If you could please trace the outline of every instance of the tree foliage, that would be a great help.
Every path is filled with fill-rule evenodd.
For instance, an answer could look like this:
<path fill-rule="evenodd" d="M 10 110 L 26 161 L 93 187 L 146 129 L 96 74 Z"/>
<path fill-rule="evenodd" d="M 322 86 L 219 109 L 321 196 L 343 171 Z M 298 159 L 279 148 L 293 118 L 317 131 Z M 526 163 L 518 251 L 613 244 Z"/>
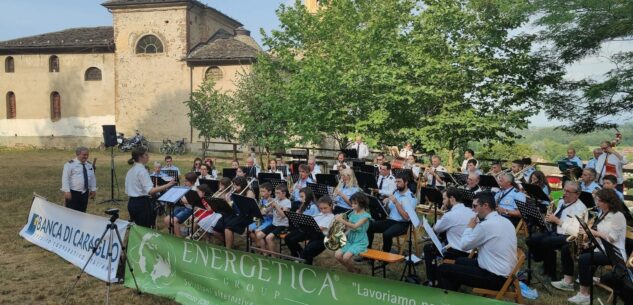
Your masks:
<path fill-rule="evenodd" d="M 556 54 L 562 63 L 569 64 L 582 60 L 587 56 L 597 54 L 602 48 L 605 42 L 616 40 L 633 40 L 633 0 L 535 0 L 533 10 L 538 17 L 537 24 L 546 28 L 541 34 L 543 40 L 553 45 L 552 52 Z M 605 119 L 614 116 L 620 116 L 619 119 L 630 117 L 633 106 L 633 52 L 622 51 L 607 57 L 616 66 L 598 80 L 594 79 L 586 79 L 575 81 L 564 81 L 546 100 L 546 110 L 550 118 L 563 120 L 567 123 L 563 128 L 574 133 L 585 133 L 600 129 L 615 127 L 619 124 Z"/>
<path fill-rule="evenodd" d="M 232 100 L 231 96 L 214 88 L 214 83 L 210 81 L 204 81 L 192 95 L 190 100 L 184 103 L 190 108 L 188 115 L 192 126 L 199 132 L 199 136 L 206 141 L 217 138 L 223 139 L 229 141 L 234 139 L 236 134 L 236 128 L 234 122 L 234 110 L 232 106 Z"/>

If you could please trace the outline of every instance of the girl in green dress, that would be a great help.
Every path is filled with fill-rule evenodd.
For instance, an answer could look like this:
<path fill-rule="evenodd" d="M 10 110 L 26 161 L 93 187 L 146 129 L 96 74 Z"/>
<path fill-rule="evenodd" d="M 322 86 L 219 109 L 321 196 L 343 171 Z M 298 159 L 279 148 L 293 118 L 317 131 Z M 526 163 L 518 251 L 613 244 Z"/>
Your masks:
<path fill-rule="evenodd" d="M 368 239 L 367 232 L 369 225 L 370 214 L 366 211 L 369 201 L 366 195 L 361 192 L 357 192 L 350 197 L 352 211 L 349 212 L 348 220 L 343 219 L 343 214 L 337 215 L 336 220 L 344 224 L 349 230 L 347 234 L 347 243 L 340 249 L 336 251 L 335 258 L 346 268 L 348 272 L 360 273 L 360 269 L 354 266 L 353 257 L 358 254 L 366 252 L 368 247 Z"/>

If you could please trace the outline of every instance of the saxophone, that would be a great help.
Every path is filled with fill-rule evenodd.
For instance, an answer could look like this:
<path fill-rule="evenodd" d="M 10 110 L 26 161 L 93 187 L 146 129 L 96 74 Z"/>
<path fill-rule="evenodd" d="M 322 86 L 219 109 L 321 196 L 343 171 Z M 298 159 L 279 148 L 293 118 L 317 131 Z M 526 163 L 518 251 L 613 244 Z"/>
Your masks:
<path fill-rule="evenodd" d="M 339 221 L 335 221 L 330 228 L 327 235 L 324 239 L 324 244 L 326 248 L 330 250 L 335 251 L 343 247 L 347 242 L 347 237 L 345 233 L 346 228 L 345 224 Z M 348 215 L 351 211 L 351 210 L 342 215 L 343 220 L 348 220 Z"/>
<path fill-rule="evenodd" d="M 553 215 L 555 213 L 556 209 L 556 205 L 554 202 L 550 202 L 548 206 L 547 207 L 546 215 L 551 214 Z M 546 229 L 549 231 L 554 231 L 556 228 L 553 223 L 547 222 L 546 225 Z"/>
<path fill-rule="evenodd" d="M 566 240 L 570 245 L 570 251 L 574 260 L 577 260 L 580 255 L 585 248 L 588 241 L 588 237 L 586 233 L 582 227 L 579 227 L 579 230 L 576 236 L 569 236 Z M 596 217 L 590 217 L 587 223 L 587 227 L 594 229 L 594 222 L 596 221 Z M 592 209 L 582 214 L 581 219 L 585 219 L 588 215 L 592 215 L 589 213 Z"/>

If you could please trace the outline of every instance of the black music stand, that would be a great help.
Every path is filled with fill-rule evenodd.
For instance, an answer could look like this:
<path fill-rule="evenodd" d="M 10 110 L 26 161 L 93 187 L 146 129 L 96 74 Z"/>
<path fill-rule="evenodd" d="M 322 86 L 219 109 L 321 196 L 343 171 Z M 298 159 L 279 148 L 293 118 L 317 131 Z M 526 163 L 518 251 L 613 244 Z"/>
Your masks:
<path fill-rule="evenodd" d="M 284 213 L 288 219 L 291 226 L 292 227 L 298 228 L 308 236 L 312 236 L 312 234 L 316 234 L 323 233 L 313 217 L 299 213 L 288 211 L 284 211 Z"/>
<path fill-rule="evenodd" d="M 467 184 L 468 174 L 458 173 L 460 172 L 457 172 L 450 174 L 455 182 L 459 185 L 465 185 Z"/>
<path fill-rule="evenodd" d="M 434 207 L 434 222 L 437 222 L 437 211 L 438 205 L 442 204 L 443 199 L 442 194 L 440 191 L 434 188 L 426 187 L 424 187 L 420 189 L 421 200 L 423 197 L 427 201 L 433 203 Z"/>
<path fill-rule="evenodd" d="M 256 199 L 248 197 L 235 194 L 232 194 L 233 205 L 236 205 L 240 213 L 239 217 L 243 216 L 249 219 L 249 226 L 256 218 L 260 219 L 264 218 L 262 214 Z M 250 235 L 248 229 L 246 231 L 246 252 L 250 252 L 250 243 L 251 245 Z"/>
<path fill-rule="evenodd" d="M 522 184 L 523 189 L 524 189 L 528 196 L 529 197 L 533 199 L 538 206 L 541 211 L 544 212 L 546 211 L 547 207 L 546 205 L 542 204 L 542 202 L 549 202 L 550 200 L 549 196 L 545 194 L 544 190 L 540 186 L 527 183 L 528 184 Z"/>
<path fill-rule="evenodd" d="M 450 183 L 452 183 L 454 185 L 459 185 L 452 175 L 446 172 L 438 171 L 436 171 L 436 174 L 440 177 L 442 181 L 448 185 Z"/>
<path fill-rule="evenodd" d="M 355 172 L 359 187 L 364 190 L 365 190 L 366 193 L 371 193 L 367 190 L 372 189 L 378 189 L 376 178 L 373 173 L 359 172 Z"/>
<path fill-rule="evenodd" d="M 403 269 L 400 281 L 405 281 L 407 282 L 419 284 L 420 281 L 417 275 L 416 269 L 412 259 L 413 253 L 412 254 L 413 232 L 413 225 L 410 220 L 408 223 L 408 232 L 409 237 L 407 242 L 408 246 L 408 256 L 405 260 L 405 265 Z"/>
<path fill-rule="evenodd" d="M 516 205 L 527 225 L 528 229 L 528 239 L 531 239 L 532 231 L 533 227 L 536 226 L 540 228 L 547 228 L 543 217 L 540 211 L 536 205 L 524 202 L 517 200 L 515 200 Z M 532 272 L 531 267 L 531 262 L 532 260 L 529 246 L 527 255 L 528 259 L 527 274 L 528 274 L 527 283 L 529 285 L 531 281 Z"/>
<path fill-rule="evenodd" d="M 328 196 L 329 194 L 328 190 L 328 186 L 324 184 L 314 183 L 307 182 L 307 187 L 311 189 L 315 196 L 317 200 L 323 196 Z"/>
<path fill-rule="evenodd" d="M 171 177 L 176 180 L 176 181 L 179 185 L 179 180 L 178 171 L 176 170 L 165 170 L 161 169 L 161 173 L 162 173 L 166 175 Z"/>
<path fill-rule="evenodd" d="M 237 169 L 231 168 L 223 168 L 222 174 L 224 178 L 225 177 L 228 178 L 232 180 L 236 175 Z"/>
<path fill-rule="evenodd" d="M 336 187 L 338 184 L 338 180 L 336 175 L 330 174 L 316 174 L 316 180 L 318 183 L 327 185 L 332 187 Z"/>
<path fill-rule="evenodd" d="M 342 149 L 341 151 L 345 156 L 346 159 L 358 159 L 358 153 L 356 149 Z"/>
<path fill-rule="evenodd" d="M 193 236 L 194 231 L 195 215 L 195 207 L 201 208 L 206 210 L 206 209 L 202 203 L 201 199 L 196 191 L 191 190 L 185 194 L 185 198 L 186 198 L 188 205 L 189 203 L 192 207 L 192 211 L 190 231 L 189 236 Z"/>
<path fill-rule="evenodd" d="M 377 197 L 373 196 L 368 196 L 369 200 L 369 211 L 373 221 L 382 220 L 388 219 L 387 218 L 389 214 L 382 203 L 381 202 Z"/>
<path fill-rule="evenodd" d="M 266 182 L 269 182 L 271 179 L 282 180 L 282 175 L 278 173 L 268 173 L 260 172 L 257 176 L 258 181 L 262 184 Z"/>
<path fill-rule="evenodd" d="M 329 173 L 332 175 L 339 176 L 339 171 L 337 170 L 329 170 Z"/>
<path fill-rule="evenodd" d="M 495 188 L 499 188 L 499 186 L 495 177 L 491 175 L 480 175 L 480 181 L 479 185 L 482 187 L 489 189 Z"/>
<path fill-rule="evenodd" d="M 472 204 L 475 193 L 473 191 L 466 189 L 458 188 L 456 189 L 459 194 L 461 194 L 462 200 L 465 206 L 470 207 L 468 208 L 472 207 Z"/>
<path fill-rule="evenodd" d="M 362 172 L 371 173 L 375 176 L 378 176 L 379 172 L 379 170 L 378 166 L 364 164 L 364 163 L 359 166 Z"/>
<path fill-rule="evenodd" d="M 231 215 L 234 214 L 234 210 L 232 208 L 225 199 L 221 198 L 211 197 L 213 196 L 206 196 L 205 199 L 211 209 L 215 212 L 222 214 L 223 216 L 227 215 Z"/>
<path fill-rule="evenodd" d="M 592 193 L 586 192 L 581 192 L 579 196 L 579 198 L 582 202 L 587 208 L 588 209 L 590 209 L 596 206 L 596 204 Z"/>
<path fill-rule="evenodd" d="M 596 238 L 591 232 L 590 228 L 588 226 L 585 221 L 576 215 L 575 217 L 578 221 L 581 227 L 581 229 L 585 231 L 585 233 L 589 239 L 590 259 L 590 261 L 593 261 L 594 252 L 595 252 L 593 248 L 592 249 L 592 245 L 598 248 L 598 250 L 604 254 L 605 256 L 607 255 L 604 249 L 601 247 Z M 594 284 L 590 285 L 590 305 L 593 305 L 593 296 L 594 292 L 593 285 Z M 608 242 L 603 240 L 603 243 Z"/>
<path fill-rule="evenodd" d="M 623 282 L 622 286 L 623 288 L 627 281 L 629 284 L 633 284 L 633 273 L 627 268 L 625 258 L 623 258 L 621 254 L 617 248 L 612 244 L 602 239 L 602 243 L 606 254 L 610 262 L 613 267 L 613 271 L 616 276 L 616 280 L 618 279 Z M 616 288 L 620 287 L 620 285 L 616 285 L 613 287 L 613 297 L 612 304 L 616 305 L 619 292 Z"/>
<path fill-rule="evenodd" d="M 174 213 L 174 206 L 179 203 L 179 202 L 191 189 L 190 187 L 182 186 L 174 186 L 169 189 L 160 197 L 156 200 L 162 203 L 168 204 L 170 208 L 170 212 L 169 217 L 170 217 L 169 232 L 170 234 L 174 234 L 174 227 L 173 223 Z"/>
<path fill-rule="evenodd" d="M 219 182 L 218 180 L 210 179 L 198 179 L 200 185 L 204 185 L 202 184 L 209 186 L 211 193 L 216 193 L 219 189 Z"/>

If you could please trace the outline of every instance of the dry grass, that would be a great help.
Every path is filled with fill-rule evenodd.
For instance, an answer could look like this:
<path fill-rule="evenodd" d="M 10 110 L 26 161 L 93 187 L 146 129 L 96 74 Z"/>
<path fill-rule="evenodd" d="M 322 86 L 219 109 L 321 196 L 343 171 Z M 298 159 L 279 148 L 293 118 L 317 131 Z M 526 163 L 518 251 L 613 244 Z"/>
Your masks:
<path fill-rule="evenodd" d="M 59 257 L 27 242 L 17 234 L 26 221 L 34 191 L 54 202 L 62 202 L 62 196 L 59 190 L 61 170 L 64 163 L 73 158 L 73 152 L 57 150 L 33 150 L 17 151 L 4 149 L 0 151 L 0 155 L 3 165 L 0 171 L 0 202 L 2 202 L 2 213 L 0 219 L 0 260 L 0 304 L 61 304 L 66 290 L 73 282 L 79 270 Z M 90 159 L 97 158 L 97 176 L 99 189 L 96 200 L 89 203 L 88 212 L 93 214 L 102 215 L 104 210 L 113 205 L 101 205 L 95 203 L 110 198 L 110 189 L 109 152 L 101 151 L 92 151 Z M 88 275 L 83 275 L 67 304 L 91 304 L 103 301 L 105 290 L 105 284 Z M 113 304 L 176 304 L 169 300 L 149 295 L 137 296 L 133 290 L 125 288 L 121 285 L 114 285 L 111 290 L 111 300 Z M 540 294 L 539 300 L 527 304 L 566 304 L 570 293 L 549 292 L 539 284 L 535 284 Z M 116 171 L 121 192 L 119 198 L 125 198 L 124 189 L 124 178 L 128 167 L 126 161 L 130 154 L 117 154 L 115 158 Z M 335 262 L 331 253 L 325 252 L 315 260 L 315 264 L 341 270 L 343 268 Z M 183 171 L 189 168 L 194 157 L 190 156 L 175 156 L 175 163 Z M 390 266 L 387 276 L 392 279 L 399 279 L 402 268 L 401 264 Z M 122 219 L 128 219 L 126 203 L 122 202 L 119 206 Z M 416 269 L 424 279 L 424 268 L 420 265 Z M 243 241 L 238 239 L 238 247 L 243 248 Z M 363 265 L 365 274 L 370 274 L 369 269 Z M 606 296 L 601 292 L 599 296 L 606 302 Z M 152 154 L 152 161 L 160 157 L 156 154 Z M 376 243 L 381 242 L 378 235 Z"/>

